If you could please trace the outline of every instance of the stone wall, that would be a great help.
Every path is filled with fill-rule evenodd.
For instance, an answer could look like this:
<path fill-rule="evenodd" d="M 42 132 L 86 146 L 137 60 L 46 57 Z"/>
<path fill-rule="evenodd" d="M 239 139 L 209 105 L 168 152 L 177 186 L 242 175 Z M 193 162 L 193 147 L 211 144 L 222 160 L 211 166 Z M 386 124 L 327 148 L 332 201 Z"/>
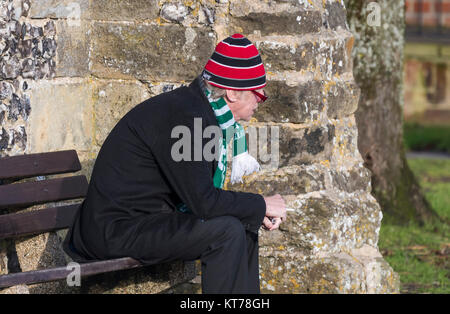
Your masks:
<path fill-rule="evenodd" d="M 82 162 L 83 172 L 89 178 L 95 158 L 104 140 L 117 121 L 135 105 L 148 98 L 189 83 L 201 71 L 218 42 L 236 32 L 242 33 L 258 46 L 267 72 L 269 101 L 260 106 L 253 120 L 244 124 L 248 131 L 258 134 L 268 126 L 279 133 L 279 157 L 275 165 L 259 158 L 263 166 L 262 173 L 246 177 L 243 184 L 232 185 L 227 182 L 226 188 L 268 194 L 281 193 L 294 210 L 279 230 L 271 232 L 260 230 L 261 287 L 263 292 L 310 293 L 320 292 L 361 293 L 398 292 L 398 277 L 383 259 L 377 249 L 378 233 L 382 217 L 379 205 L 370 194 L 370 173 L 364 166 L 356 145 L 357 131 L 353 114 L 358 106 L 359 91 L 353 79 L 351 52 L 354 40 L 346 25 L 345 8 L 342 1 L 320 0 L 239 1 L 235 0 L 172 1 L 66 0 L 1 0 L 0 49 L 2 53 L 0 68 L 0 156 L 70 149 L 76 149 Z M 43 258 L 42 248 L 49 248 L 56 257 L 64 231 L 19 240 L 16 244 L 17 254 L 23 271 L 56 263 Z M 157 292 L 190 277 L 190 271 L 179 266 L 170 280 L 166 278 L 161 286 L 148 284 L 153 273 L 136 275 L 126 283 L 116 284 L 120 288 L 92 286 L 91 292 Z M 66 291 L 64 287 L 47 284 L 52 287 L 34 291 L 55 292 Z M 67 263 L 67 255 L 57 263 Z"/>

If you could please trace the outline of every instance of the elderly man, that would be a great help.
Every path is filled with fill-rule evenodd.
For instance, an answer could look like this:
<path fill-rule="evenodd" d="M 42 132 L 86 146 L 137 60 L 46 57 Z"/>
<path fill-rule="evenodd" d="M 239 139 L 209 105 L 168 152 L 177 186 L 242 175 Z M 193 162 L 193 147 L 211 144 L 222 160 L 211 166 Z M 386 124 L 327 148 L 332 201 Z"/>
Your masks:
<path fill-rule="evenodd" d="M 259 164 L 247 151 L 244 128 L 236 121 L 250 119 L 259 103 L 266 99 L 263 88 L 266 84 L 266 77 L 261 58 L 255 46 L 241 34 L 235 34 L 220 42 L 205 66 L 202 75 L 193 80 L 190 84 L 148 99 L 130 110 L 114 127 L 102 145 L 94 166 L 87 195 L 78 212 L 64 242 L 64 249 L 75 261 L 84 262 L 129 256 L 147 265 L 180 260 L 191 260 L 200 259 L 202 263 L 202 293 L 259 293 L 258 231 L 262 224 L 268 230 L 275 230 L 286 217 L 285 201 L 278 194 L 266 197 L 258 194 L 222 190 L 227 168 L 227 142 L 233 139 L 232 182 L 240 181 L 243 175 L 259 170 Z M 204 131 L 209 125 L 220 129 L 223 133 L 216 140 L 214 157 L 211 161 L 203 156 L 203 149 L 211 139 L 203 138 Z M 179 158 L 175 148 L 179 139 L 173 136 L 176 128 L 181 126 L 192 133 L 186 150 L 180 154 L 191 158 Z M 196 130 L 197 122 L 201 120 L 201 135 Z"/>

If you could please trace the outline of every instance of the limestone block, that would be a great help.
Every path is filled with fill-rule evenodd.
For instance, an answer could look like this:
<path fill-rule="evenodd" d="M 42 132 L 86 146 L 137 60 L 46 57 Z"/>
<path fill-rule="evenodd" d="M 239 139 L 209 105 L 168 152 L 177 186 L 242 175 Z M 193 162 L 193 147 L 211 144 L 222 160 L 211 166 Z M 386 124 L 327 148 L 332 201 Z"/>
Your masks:
<path fill-rule="evenodd" d="M 300 36 L 294 39 L 287 40 L 281 37 L 270 38 L 254 41 L 262 57 L 266 71 L 305 71 L 318 72 L 325 77 L 331 78 L 335 73 L 340 75 L 346 72 L 351 72 L 351 54 L 347 54 L 347 44 L 351 37 L 350 32 L 341 38 L 338 37 L 314 36 L 308 39 Z"/>
<path fill-rule="evenodd" d="M 261 293 L 310 294 L 326 294 L 347 293 L 365 293 L 365 288 L 364 275 L 362 266 L 358 263 L 349 258 L 342 257 L 337 259 L 337 257 L 325 259 L 304 258 L 297 256 L 293 251 L 285 254 L 281 253 L 273 256 L 267 256 L 260 257 L 260 271 Z M 346 282 L 350 282 L 350 286 L 346 285 Z"/>
<path fill-rule="evenodd" d="M 334 126 L 332 123 L 327 125 L 313 126 L 306 128 L 292 128 L 288 126 L 280 128 L 280 141 L 279 145 L 280 153 L 280 167 L 297 164 L 309 164 L 323 160 L 327 160 L 331 158 L 332 152 L 332 140 L 334 137 Z"/>
<path fill-rule="evenodd" d="M 119 21 L 138 20 L 150 20 L 156 18 L 159 12 L 159 5 L 157 0 L 134 0 L 130 1 L 116 0 L 96 0 L 90 2 L 89 11 L 89 15 L 90 19 L 99 20 L 115 20 Z"/>
<path fill-rule="evenodd" d="M 269 81 L 266 88 L 267 93 L 270 97 L 267 101 L 259 105 L 258 110 L 254 113 L 254 118 L 259 121 L 289 122 L 294 123 L 299 123 L 310 122 L 318 119 L 322 111 L 327 107 L 327 113 L 329 118 L 334 118 L 347 116 L 356 111 L 359 99 L 359 90 L 353 80 L 346 80 L 345 78 L 329 81 L 319 80 L 308 80 L 297 83 L 288 81 L 274 80 Z"/>
<path fill-rule="evenodd" d="M 249 13 L 249 15 L 242 17 L 230 18 L 231 22 L 228 28 L 230 32 L 235 31 L 239 31 L 246 34 L 252 33 L 256 31 L 263 35 L 285 34 L 300 35 L 319 32 L 321 26 L 320 19 L 320 13 L 317 11 L 300 11 L 296 12 L 284 12 L 272 14 L 266 13 Z"/>
<path fill-rule="evenodd" d="M 89 44 L 90 32 L 88 22 L 82 21 L 77 24 L 73 24 L 69 23 L 65 20 L 59 20 L 56 22 L 57 42 L 57 48 L 58 60 L 56 66 L 56 70 L 55 77 L 81 77 L 86 76 L 89 72 Z"/>
<path fill-rule="evenodd" d="M 127 25 L 95 22 L 93 26 L 92 37 L 92 71 L 94 75 L 103 78 L 134 78 L 146 80 L 167 80 L 171 81 L 192 80 L 200 73 L 214 49 L 215 39 L 209 28 L 187 28 L 177 25 L 154 25 L 140 24 L 136 25 L 128 24 Z"/>
<path fill-rule="evenodd" d="M 313 6 L 308 3 L 303 4 L 299 2 L 295 2 L 284 4 L 262 1 L 239 1 L 235 0 L 230 2 L 230 22 L 228 26 L 229 32 L 238 31 L 248 35 L 255 31 L 264 36 L 274 34 L 288 34 L 297 35 L 309 33 L 314 33 L 319 31 L 321 26 L 321 14 L 317 6 Z"/>
<path fill-rule="evenodd" d="M 348 254 L 361 262 L 364 266 L 367 282 L 367 293 L 373 294 L 388 293 L 399 293 L 400 285 L 399 275 L 393 271 L 393 270 L 383 258 L 379 251 L 375 247 L 368 245 L 364 245 L 358 249 L 352 249 Z"/>
<path fill-rule="evenodd" d="M 259 106 L 256 112 L 255 110 L 254 118 L 259 121 L 267 121 L 284 122 L 301 123 L 306 121 L 310 121 L 317 118 L 319 112 L 323 110 L 324 106 L 321 93 L 321 83 L 318 81 L 308 81 L 296 84 L 289 85 L 284 81 L 270 80 L 265 89 L 270 98 Z"/>
<path fill-rule="evenodd" d="M 94 113 L 95 117 L 94 121 L 95 127 L 95 142 L 97 146 L 101 146 L 109 133 L 119 120 L 129 111 L 135 106 L 145 100 L 148 96 L 145 88 L 141 83 L 137 83 L 134 81 L 115 81 L 97 80 L 94 85 Z"/>
<path fill-rule="evenodd" d="M 360 89 L 356 84 L 354 80 L 337 80 L 335 81 L 326 81 L 322 84 L 323 88 L 322 94 L 326 94 L 327 104 L 327 113 L 328 117 L 333 119 L 340 118 L 353 114 L 357 109 L 360 96 Z"/>
<path fill-rule="evenodd" d="M 357 165 L 354 167 L 343 171 L 339 171 L 335 169 L 331 169 L 330 172 L 333 181 L 333 185 L 337 188 L 345 192 L 349 193 L 354 192 L 359 190 L 364 191 L 370 192 L 371 176 L 370 170 L 362 165 Z"/>
<path fill-rule="evenodd" d="M 251 123 L 245 127 L 248 137 L 247 141 L 250 154 L 257 159 L 263 169 L 276 169 L 290 165 L 309 164 L 330 160 L 334 153 L 333 149 L 335 140 L 335 126 L 332 122 L 322 125 L 315 124 L 311 125 L 279 124 L 273 124 Z"/>
<path fill-rule="evenodd" d="M 296 251 L 286 252 L 282 248 L 273 255 L 267 255 L 260 258 L 260 267 L 261 293 L 268 293 L 319 293 L 396 293 L 398 289 L 398 277 L 382 258 L 376 248 L 364 244 L 362 248 L 334 254 L 323 254 L 310 257 L 304 257 Z"/>
<path fill-rule="evenodd" d="M 31 4 L 28 16 L 31 18 L 66 18 L 73 19 L 74 21 L 82 19 L 87 18 L 89 13 L 89 0 L 79 0 L 75 1 L 71 0 L 31 0 Z"/>
<path fill-rule="evenodd" d="M 29 15 L 32 18 L 50 18 L 67 19 L 76 24 L 80 20 L 90 19 L 99 20 L 115 20 L 119 21 L 136 20 L 142 20 L 153 19 L 157 17 L 159 10 L 158 2 L 155 0 L 135 0 L 131 1 L 113 0 L 97 0 L 93 1 L 87 0 L 80 0 L 76 1 L 68 0 L 32 0 Z"/>
<path fill-rule="evenodd" d="M 337 192 L 316 191 L 297 195 L 284 196 L 287 201 L 287 206 L 295 209 L 295 212 L 289 212 L 286 220 L 279 229 L 270 232 L 260 229 L 260 243 L 262 250 L 268 254 L 282 245 L 285 251 L 298 250 L 305 256 L 316 254 L 320 252 L 333 253 L 338 253 L 343 249 L 352 249 L 360 247 L 364 244 L 375 246 L 378 240 L 378 232 L 382 217 L 381 211 L 379 206 L 369 194 L 365 193 L 353 194 L 351 199 L 348 194 Z"/>
<path fill-rule="evenodd" d="M 245 177 L 245 181 L 243 183 L 227 184 L 227 189 L 230 190 L 239 191 L 269 195 L 276 193 L 274 192 L 284 195 L 289 195 L 301 193 L 308 193 L 321 190 L 325 188 L 325 183 L 324 174 L 316 168 L 303 166 L 291 166 L 289 167 L 284 167 L 276 171 L 271 170 L 258 172 Z"/>
<path fill-rule="evenodd" d="M 269 40 L 262 40 L 255 43 L 261 55 L 266 71 L 277 71 L 294 70 L 296 71 L 307 70 L 315 67 L 315 56 L 313 51 L 314 47 L 313 43 L 308 41 L 300 42 L 302 43 L 291 44 Z"/>
<path fill-rule="evenodd" d="M 325 7 L 325 19 L 329 28 L 336 30 L 340 28 L 343 29 L 348 30 L 348 26 L 346 22 L 347 18 L 346 17 L 346 13 L 345 6 L 343 1 L 327 1 Z"/>
<path fill-rule="evenodd" d="M 296 11 L 300 10 L 307 11 L 321 10 L 322 4 L 322 0 L 286 0 L 276 1 L 254 0 L 245 1 L 235 0 L 230 0 L 230 14 L 234 16 L 238 16 L 240 17 L 245 16 L 252 12 L 259 12 L 272 13 L 281 12 Z"/>
<path fill-rule="evenodd" d="M 86 150 L 90 149 L 93 138 L 93 125 L 92 121 L 93 105 L 93 96 L 92 86 L 85 80 L 69 81 L 64 80 L 52 81 L 40 80 L 30 82 L 31 90 L 30 95 L 33 113 L 31 114 L 28 127 L 29 133 L 28 137 L 29 153 L 55 151 L 69 149 Z"/>

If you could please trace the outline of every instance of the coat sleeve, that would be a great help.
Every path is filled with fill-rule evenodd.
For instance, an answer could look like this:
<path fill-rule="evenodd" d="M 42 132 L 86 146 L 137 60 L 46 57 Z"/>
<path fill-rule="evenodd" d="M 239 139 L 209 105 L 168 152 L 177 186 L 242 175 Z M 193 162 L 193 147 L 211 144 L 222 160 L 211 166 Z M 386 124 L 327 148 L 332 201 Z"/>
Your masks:
<path fill-rule="evenodd" d="M 172 129 L 178 123 L 170 123 L 158 131 L 154 130 L 158 134 L 153 134 L 150 144 L 150 148 L 155 159 L 161 171 L 168 181 L 175 192 L 180 198 L 193 212 L 196 216 L 202 219 L 208 219 L 219 216 L 228 215 L 235 216 L 248 225 L 255 229 L 260 227 L 266 211 L 266 205 L 263 196 L 259 194 L 224 190 L 214 186 L 209 162 L 201 153 L 201 160 L 194 160 L 194 148 L 200 141 L 202 150 L 206 143 L 212 140 L 211 138 L 194 138 L 194 120 L 197 116 L 195 114 L 183 113 L 182 124 L 190 130 L 190 160 L 175 161 L 172 155 L 172 146 L 182 137 L 172 138 Z M 202 134 L 205 127 L 203 124 L 201 130 Z M 179 122 L 181 119 L 174 119 Z"/>

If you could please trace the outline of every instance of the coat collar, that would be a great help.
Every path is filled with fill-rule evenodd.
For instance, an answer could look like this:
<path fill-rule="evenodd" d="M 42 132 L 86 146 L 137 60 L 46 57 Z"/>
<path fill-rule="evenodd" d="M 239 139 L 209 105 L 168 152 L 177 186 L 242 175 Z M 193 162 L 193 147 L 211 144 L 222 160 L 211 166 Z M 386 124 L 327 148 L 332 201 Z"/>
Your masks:
<path fill-rule="evenodd" d="M 195 93 L 200 94 L 203 100 L 210 106 L 209 101 L 206 96 L 203 90 L 204 88 L 204 84 L 201 78 L 201 76 L 197 76 L 189 85 L 189 89 L 190 87 Z"/>
<path fill-rule="evenodd" d="M 194 94 L 199 96 L 202 100 L 199 104 L 204 109 L 203 111 L 207 114 L 207 118 L 210 125 L 213 124 L 219 126 L 213 109 L 204 91 L 203 90 L 204 87 L 201 76 L 197 76 L 189 85 L 188 87 Z M 218 162 L 215 158 L 213 161 L 213 171 L 215 171 L 218 165 Z"/>
<path fill-rule="evenodd" d="M 215 114 L 203 89 L 204 88 L 204 84 L 202 81 L 201 76 L 197 76 L 189 85 L 189 89 L 195 94 L 199 96 L 202 100 L 202 102 L 198 105 L 201 105 L 204 110 L 207 114 L 209 119 L 213 119 L 212 120 L 213 123 L 218 125 L 217 122 Z"/>

